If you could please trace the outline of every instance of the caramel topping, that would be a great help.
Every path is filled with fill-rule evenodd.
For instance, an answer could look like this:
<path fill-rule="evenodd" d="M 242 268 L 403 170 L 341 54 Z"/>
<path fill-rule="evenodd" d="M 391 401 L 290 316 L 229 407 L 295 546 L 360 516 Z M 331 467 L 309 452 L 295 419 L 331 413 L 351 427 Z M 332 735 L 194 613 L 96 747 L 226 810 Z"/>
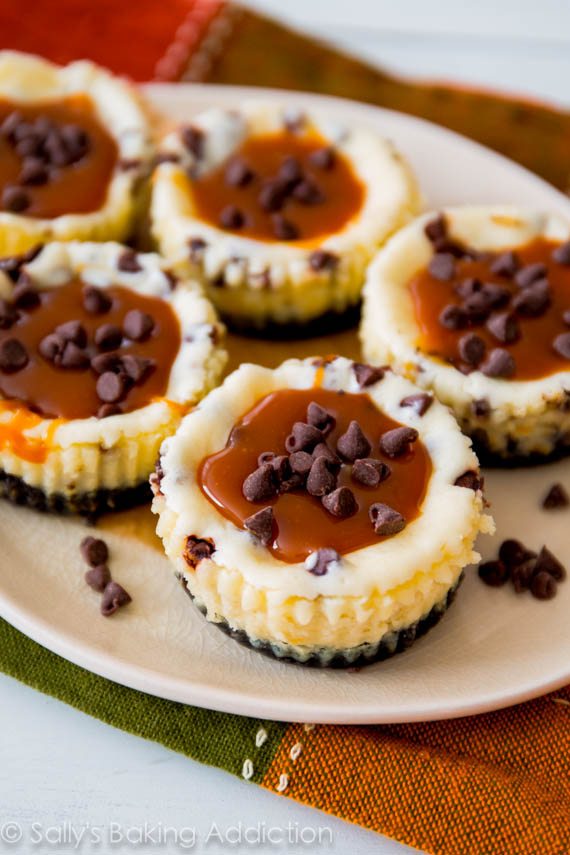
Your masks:
<path fill-rule="evenodd" d="M 444 251 L 433 256 L 429 266 L 417 274 L 408 285 L 412 298 L 417 322 L 421 332 L 418 346 L 423 352 L 440 358 L 467 373 L 478 368 L 490 376 L 519 380 L 536 380 L 570 368 L 570 263 L 564 263 L 563 246 L 540 238 L 510 252 L 476 254 L 467 249 L 461 258 Z M 455 255 L 460 253 L 455 245 Z"/>
<path fill-rule="evenodd" d="M 379 450 L 379 438 L 388 431 L 402 426 L 380 411 L 366 394 L 352 394 L 323 389 L 294 390 L 286 388 L 266 396 L 234 426 L 225 449 L 202 461 L 198 477 L 203 492 L 222 514 L 240 528 L 251 528 L 251 516 L 267 506 L 273 509 L 274 537 L 266 546 L 276 558 L 289 563 L 299 562 L 319 548 L 331 548 L 343 554 L 377 543 L 382 539 L 371 522 L 370 509 L 375 503 L 382 503 L 402 515 L 408 523 L 419 515 L 431 472 L 431 461 L 425 448 L 419 440 L 399 457 L 388 457 Z M 360 472 L 355 479 L 350 462 L 343 465 L 337 476 L 336 490 L 324 505 L 321 496 L 310 494 L 306 489 L 296 489 L 256 502 L 248 501 L 243 494 L 243 483 L 257 467 L 259 454 L 272 451 L 277 458 L 285 453 L 285 444 L 294 423 L 305 421 L 309 404 L 314 402 L 334 417 L 336 424 L 326 437 L 329 448 L 335 449 L 339 438 L 347 433 L 352 422 L 357 421 L 372 450 L 370 454 L 390 468 L 391 474 L 374 487 L 365 485 Z M 346 517 L 337 516 L 326 508 L 342 501 L 343 495 L 337 491 L 347 487 L 356 499 L 357 511 Z M 304 462 L 303 453 L 296 453 L 294 462 L 299 472 Z M 366 466 L 371 469 L 375 466 L 367 461 Z"/>
<path fill-rule="evenodd" d="M 124 286 L 114 286 L 98 291 L 76 279 L 63 286 L 35 292 L 39 303 L 17 309 L 16 319 L 5 329 L 0 329 L 0 357 L 7 343 L 18 342 L 24 349 L 28 359 L 22 368 L 0 367 L 0 394 L 9 401 L 22 403 L 30 410 L 44 417 L 72 419 L 86 418 L 97 414 L 101 416 L 138 409 L 165 394 L 172 365 L 179 349 L 181 338 L 179 323 L 170 305 L 161 299 L 139 294 Z M 127 336 L 128 322 L 137 313 L 153 318 L 152 330 L 145 332 L 144 339 L 134 341 Z M 85 308 L 94 308 L 87 298 L 98 292 L 105 298 L 100 312 L 94 313 Z"/>
<path fill-rule="evenodd" d="M 96 211 L 104 204 L 110 180 L 118 158 L 118 149 L 116 143 L 97 117 L 93 103 L 87 95 L 76 94 L 58 100 L 15 104 L 8 101 L 0 101 L 0 197 L 2 210 L 38 218 L 53 218 L 66 214 L 81 214 Z"/>
<path fill-rule="evenodd" d="M 43 463 L 47 456 L 55 431 L 61 422 L 57 419 L 52 420 L 44 437 L 30 436 L 26 433 L 38 426 L 41 421 L 41 417 L 34 413 L 19 406 L 16 402 L 0 401 L 0 450 L 9 449 L 18 457 L 32 463 Z M 3 415 L 8 412 L 8 419 Z"/>
<path fill-rule="evenodd" d="M 205 221 L 243 236 L 267 241 L 282 240 L 309 243 L 339 231 L 359 212 L 365 198 L 365 188 L 354 172 L 350 163 L 341 153 L 335 151 L 330 160 L 324 157 L 324 152 L 330 152 L 324 139 L 316 134 L 303 136 L 287 131 L 248 138 L 230 159 L 206 175 L 193 181 L 193 190 L 197 216 Z"/>

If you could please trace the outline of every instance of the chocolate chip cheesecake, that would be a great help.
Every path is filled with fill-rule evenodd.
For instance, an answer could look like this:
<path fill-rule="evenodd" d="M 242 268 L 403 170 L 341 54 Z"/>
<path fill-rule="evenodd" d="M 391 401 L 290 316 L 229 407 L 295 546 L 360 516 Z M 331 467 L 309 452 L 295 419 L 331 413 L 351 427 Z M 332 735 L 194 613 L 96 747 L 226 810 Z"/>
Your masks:
<path fill-rule="evenodd" d="M 392 364 L 453 409 L 463 429 L 472 436 L 479 450 L 491 461 L 528 461 L 566 450 L 570 444 L 570 225 L 556 216 L 508 208 L 464 207 L 422 216 L 397 234 L 379 254 L 369 271 L 365 291 L 361 339 L 366 357 L 374 362 Z"/>
<path fill-rule="evenodd" d="M 177 433 L 162 444 L 158 475 L 153 480 L 153 510 L 158 516 L 157 531 L 184 587 L 208 619 L 254 648 L 284 659 L 313 665 L 342 667 L 383 659 L 407 647 L 439 619 L 452 600 L 465 566 L 479 559 L 473 548 L 479 531 L 492 531 L 492 521 L 485 515 L 478 461 L 449 411 L 428 394 L 392 372 L 341 358 L 290 360 L 275 370 L 244 364 L 182 421 Z"/>
<path fill-rule="evenodd" d="M 224 333 L 209 302 L 187 284 L 181 287 L 164 262 L 155 254 L 139 254 L 116 243 L 52 243 L 19 256 L 0 258 L 0 493 L 13 501 L 44 510 L 72 511 L 91 516 L 106 509 L 123 507 L 150 497 L 148 481 L 162 439 L 175 430 L 185 411 L 218 382 L 226 357 L 220 343 Z"/>
<path fill-rule="evenodd" d="M 200 278 L 224 319 L 235 328 L 287 336 L 329 329 L 354 317 L 359 303 L 365 268 L 377 247 L 418 210 L 419 194 L 412 173 L 392 145 L 369 129 L 337 124 L 322 117 L 310 116 L 265 103 L 249 102 L 234 110 L 211 109 L 197 117 L 192 124 L 182 125 L 163 140 L 154 179 L 151 209 L 152 231 L 164 255 Z"/>
<path fill-rule="evenodd" d="M 131 232 L 136 211 L 136 194 L 141 178 L 148 170 L 150 140 L 147 122 L 134 90 L 124 82 L 88 62 L 75 62 L 63 68 L 34 56 L 3 50 L 0 54 L 0 255 L 21 253 L 39 242 L 76 239 L 123 240 Z"/>

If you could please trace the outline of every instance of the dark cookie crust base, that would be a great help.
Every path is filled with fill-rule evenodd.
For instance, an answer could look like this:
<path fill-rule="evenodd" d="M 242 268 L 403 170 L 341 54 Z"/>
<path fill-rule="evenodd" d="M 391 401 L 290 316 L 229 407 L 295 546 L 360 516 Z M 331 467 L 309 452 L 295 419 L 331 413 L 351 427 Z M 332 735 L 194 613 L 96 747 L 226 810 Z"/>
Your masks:
<path fill-rule="evenodd" d="M 478 430 L 471 434 L 473 449 L 479 460 L 481 466 L 489 468 L 504 468 L 508 469 L 533 467 L 557 461 L 570 455 L 570 437 L 561 438 L 555 443 L 551 452 L 547 454 L 534 453 L 525 455 L 518 452 L 517 444 L 514 440 L 509 446 L 505 454 L 499 454 L 491 449 L 486 440 L 486 435 L 484 431 Z"/>
<path fill-rule="evenodd" d="M 278 323 L 272 320 L 262 327 L 256 327 L 245 319 L 236 317 L 222 313 L 221 318 L 230 330 L 238 334 L 250 337 L 271 340 L 298 340 L 322 336 L 347 330 L 357 325 L 360 320 L 360 303 L 341 312 L 330 311 L 310 321 L 303 323 Z"/>
<path fill-rule="evenodd" d="M 439 622 L 455 598 L 458 589 L 463 579 L 463 573 L 456 584 L 448 592 L 445 598 L 434 606 L 428 614 L 408 627 L 390 635 L 387 640 L 382 639 L 376 651 L 371 655 L 361 654 L 349 661 L 342 650 L 336 651 L 333 656 L 324 661 L 318 652 L 312 653 L 307 659 L 302 661 L 289 656 L 279 656 L 274 653 L 271 643 L 266 641 L 252 642 L 244 631 L 232 629 L 224 619 L 213 624 L 239 643 L 273 659 L 284 662 L 316 668 L 349 669 L 359 668 L 385 660 L 408 649 L 419 638 L 424 635 Z M 196 603 L 183 577 L 179 577 L 182 587 L 201 613 L 205 615 L 205 610 Z"/>
<path fill-rule="evenodd" d="M 16 504 L 26 506 L 38 511 L 62 514 L 70 513 L 90 518 L 95 518 L 106 512 L 124 510 L 150 501 L 152 496 L 148 482 L 124 489 L 103 489 L 87 493 L 68 496 L 56 493 L 48 494 L 38 488 L 30 486 L 20 478 L 0 470 L 0 496 Z"/>

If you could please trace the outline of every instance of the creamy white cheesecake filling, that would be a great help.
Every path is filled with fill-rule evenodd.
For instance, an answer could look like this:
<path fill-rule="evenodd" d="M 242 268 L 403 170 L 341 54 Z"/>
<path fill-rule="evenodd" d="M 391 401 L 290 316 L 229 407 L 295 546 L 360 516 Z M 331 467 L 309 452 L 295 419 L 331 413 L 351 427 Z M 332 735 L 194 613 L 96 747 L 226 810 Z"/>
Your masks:
<path fill-rule="evenodd" d="M 12 51 L 0 51 L 0 98 L 23 104 L 56 100 L 75 94 L 85 94 L 91 99 L 98 119 L 115 141 L 118 148 L 118 161 L 110 180 L 103 206 L 97 212 L 64 214 L 51 219 L 36 218 L 4 211 L 0 212 L 0 255 L 19 253 L 35 244 L 55 240 L 123 240 L 129 235 L 137 210 L 137 189 L 142 176 L 146 174 L 152 150 L 150 130 L 143 108 L 133 87 L 90 62 L 80 61 L 61 67 L 35 56 Z"/>
<path fill-rule="evenodd" d="M 198 218 L 191 183 L 185 178 L 188 171 L 206 174 L 224 162 L 247 137 L 274 133 L 282 129 L 292 119 L 287 108 L 262 102 L 246 102 L 233 111 L 212 108 L 192 120 L 192 125 L 204 132 L 204 152 L 199 161 L 184 145 L 180 130 L 170 133 L 161 144 L 161 153 L 175 156 L 179 162 L 162 162 L 154 172 L 151 208 L 152 232 L 164 255 L 199 276 L 214 303 L 223 314 L 245 324 L 262 327 L 269 321 L 280 323 L 307 322 L 331 310 L 339 313 L 359 302 L 366 266 L 374 252 L 390 234 L 410 219 L 419 209 L 419 190 L 410 169 L 391 143 L 364 127 L 345 126 L 319 115 L 305 116 L 298 134 L 319 134 L 346 157 L 365 188 L 365 198 L 361 209 L 341 230 L 305 245 L 293 242 L 256 240 L 229 233 Z M 332 254 L 338 261 L 332 269 L 314 270 L 310 258 L 317 249 Z M 203 242 L 204 246 L 191 252 L 190 241 Z"/>
<path fill-rule="evenodd" d="M 391 364 L 423 388 L 432 390 L 441 401 L 452 409 L 465 431 L 476 436 L 485 435 L 484 444 L 493 452 L 506 457 L 513 452 L 518 456 L 549 453 L 559 446 L 570 442 L 570 370 L 533 380 L 511 380 L 489 377 L 477 370 L 466 376 L 453 366 L 422 352 L 418 345 L 419 332 L 408 282 L 429 263 L 434 248 L 424 233 L 425 226 L 436 214 L 432 212 L 419 217 L 391 238 L 369 267 L 365 288 L 360 336 L 365 357 L 375 364 Z M 538 237 L 564 242 L 570 237 L 570 224 L 558 216 L 512 207 L 469 207 L 444 209 L 449 236 L 477 250 L 499 251 L 523 246 Z M 484 417 L 476 414 L 475 401 L 487 401 L 490 409 Z"/>
<path fill-rule="evenodd" d="M 126 247 L 116 243 L 91 243 L 69 242 L 48 244 L 34 260 L 23 267 L 39 290 L 61 287 L 75 277 L 103 289 L 116 285 L 126 287 L 138 293 L 167 300 L 173 310 L 181 327 L 181 345 L 171 369 L 167 388 L 164 396 L 139 409 L 105 418 L 49 419 L 33 414 L 24 406 L 4 408 L 0 399 L 0 469 L 49 494 L 75 495 L 102 489 L 118 489 L 134 486 L 146 480 L 153 467 L 161 441 L 175 430 L 183 414 L 219 381 L 227 356 L 223 348 L 224 329 L 210 303 L 192 283 L 179 283 L 174 287 L 167 263 L 156 254 L 137 254 L 137 260 L 141 270 L 137 272 L 124 272 L 117 265 Z M 21 431 L 22 442 L 31 453 L 18 453 L 18 447 L 5 438 L 24 410 L 27 424 Z M 14 286 L 6 275 L 0 271 L 0 298 L 9 299 Z M 44 459 L 32 460 L 38 454 Z"/>
<path fill-rule="evenodd" d="M 154 486 L 153 511 L 159 515 L 157 531 L 178 574 L 184 578 L 189 590 L 213 621 L 226 620 L 233 629 L 244 629 L 251 639 L 281 642 L 295 646 L 348 648 L 379 640 L 384 634 L 409 625 L 427 614 L 455 584 L 465 566 L 479 560 L 473 546 L 479 531 L 492 531 L 492 520 L 484 514 L 482 492 L 454 485 L 457 478 L 468 470 L 478 471 L 478 461 L 449 411 L 435 401 L 422 418 L 401 400 L 419 390 L 408 381 L 388 371 L 383 380 L 361 391 L 350 360 L 339 357 L 320 369 L 313 360 L 290 360 L 274 370 L 244 364 L 183 420 L 176 434 L 165 441 L 161 449 L 162 481 Z M 342 556 L 323 577 L 308 573 L 305 562 L 285 563 L 275 557 L 250 534 L 231 523 L 206 498 L 197 479 L 202 459 L 224 447 L 234 424 L 262 398 L 279 389 L 304 389 L 316 387 L 320 381 L 322 388 L 367 393 L 380 410 L 397 421 L 416 428 L 430 456 L 433 469 L 419 516 L 397 535 Z M 216 550 L 193 569 L 184 560 L 184 546 L 189 535 L 213 540 Z"/>

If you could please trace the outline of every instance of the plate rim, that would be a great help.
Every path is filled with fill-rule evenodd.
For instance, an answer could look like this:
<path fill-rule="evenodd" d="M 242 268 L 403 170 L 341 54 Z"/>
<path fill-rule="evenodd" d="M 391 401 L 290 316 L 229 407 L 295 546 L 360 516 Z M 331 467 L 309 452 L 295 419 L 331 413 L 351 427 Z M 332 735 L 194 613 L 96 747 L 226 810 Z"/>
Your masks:
<path fill-rule="evenodd" d="M 11 596 L 0 589 L 0 616 L 35 642 L 74 664 L 113 682 L 144 693 L 182 703 L 219 711 L 275 721 L 341 724 L 389 724 L 444 720 L 480 714 L 506 708 L 552 692 L 566 685 L 570 680 L 570 668 L 538 684 L 535 680 L 523 683 L 506 695 L 498 689 L 489 691 L 475 702 L 460 698 L 456 704 L 449 704 L 443 708 L 437 706 L 437 699 L 423 702 L 423 707 L 412 712 L 405 706 L 384 711 L 373 701 L 365 707 L 350 708 L 345 702 L 337 704 L 332 700 L 315 704 L 300 698 L 272 701 L 271 697 L 261 697 L 221 686 L 214 687 L 199 680 L 164 675 L 158 671 L 130 662 L 125 666 L 120 656 L 94 647 L 92 642 L 80 642 L 40 616 L 30 613 Z M 425 127 L 432 133 L 446 137 L 457 145 L 466 146 L 498 161 L 506 168 L 535 184 L 537 189 L 550 195 L 552 206 L 570 219 L 570 200 L 559 190 L 521 165 L 481 144 L 447 128 L 421 118 L 378 106 L 335 96 L 282 89 L 214 84 L 169 83 L 148 83 L 138 87 L 156 103 L 162 89 L 181 98 L 199 95 L 205 106 L 210 99 L 234 97 L 278 99 L 316 105 L 324 109 L 345 110 L 361 114 L 364 120 L 372 114 L 390 116 L 409 125 Z"/>

